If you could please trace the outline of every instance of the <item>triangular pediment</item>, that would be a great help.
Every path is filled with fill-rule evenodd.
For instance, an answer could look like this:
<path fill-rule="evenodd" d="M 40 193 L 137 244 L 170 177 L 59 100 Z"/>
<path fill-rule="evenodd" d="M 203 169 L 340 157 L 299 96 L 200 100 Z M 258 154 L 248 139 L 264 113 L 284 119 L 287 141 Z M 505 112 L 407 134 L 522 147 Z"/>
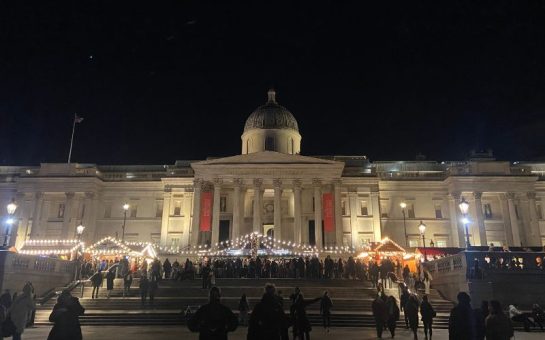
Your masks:
<path fill-rule="evenodd" d="M 319 164 L 326 165 L 339 164 L 340 162 L 333 161 L 307 156 L 286 154 L 272 151 L 265 151 L 261 152 L 225 157 L 192 163 L 192 165 L 222 165 L 265 164 L 300 164 L 304 165 Z"/>

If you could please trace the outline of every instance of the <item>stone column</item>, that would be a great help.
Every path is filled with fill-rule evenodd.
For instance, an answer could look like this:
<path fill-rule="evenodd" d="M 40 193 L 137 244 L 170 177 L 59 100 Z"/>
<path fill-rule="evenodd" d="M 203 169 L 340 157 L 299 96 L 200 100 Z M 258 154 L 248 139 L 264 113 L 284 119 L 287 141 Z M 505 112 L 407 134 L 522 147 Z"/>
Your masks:
<path fill-rule="evenodd" d="M 482 193 L 480 192 L 474 192 L 475 205 L 477 222 L 478 227 L 478 231 L 480 243 L 481 246 L 486 246 L 488 245 L 487 240 L 485 224 L 483 213 L 482 203 L 481 199 L 482 197 Z"/>
<path fill-rule="evenodd" d="M 33 211 L 32 214 L 32 226 L 30 231 L 31 235 L 30 234 L 30 239 L 38 239 L 43 238 L 40 228 L 41 212 L 43 204 L 43 192 L 36 192 L 35 194 Z"/>
<path fill-rule="evenodd" d="M 171 188 L 165 187 L 163 195 L 163 206 L 161 226 L 161 239 L 160 244 L 164 247 L 168 246 L 168 230 L 170 219 L 171 211 L 171 203 L 172 195 Z"/>
<path fill-rule="evenodd" d="M 302 184 L 301 180 L 297 179 L 293 181 L 294 206 L 294 237 L 293 241 L 297 244 L 301 244 L 302 226 L 302 207 L 301 194 Z"/>
<path fill-rule="evenodd" d="M 375 242 L 380 242 L 382 238 L 382 234 L 381 217 L 380 207 L 379 192 L 374 190 L 371 194 L 372 209 L 373 217 L 373 226 L 374 236 Z"/>
<path fill-rule="evenodd" d="M 314 223 L 315 231 L 315 236 L 316 246 L 319 248 L 323 248 L 322 222 L 322 191 L 321 187 L 322 183 L 319 179 L 313 179 L 314 195 L 314 215 L 315 225 Z"/>
<path fill-rule="evenodd" d="M 508 246 L 515 246 L 511 224 L 510 217 L 510 212 L 508 204 L 507 195 L 503 194 L 499 194 L 501 206 L 502 216 L 504 224 L 504 229 L 506 240 Z M 516 245 L 518 246 L 520 243 Z"/>
<path fill-rule="evenodd" d="M 457 247 L 465 247 L 465 233 L 463 223 L 460 223 L 461 217 L 458 205 L 460 202 L 460 192 L 451 192 L 448 197 L 449 207 L 449 213 L 451 224 L 451 230 L 452 246 Z"/>
<path fill-rule="evenodd" d="M 201 199 L 202 181 L 201 179 L 195 179 L 194 182 L 193 208 L 192 219 L 191 245 L 192 246 L 197 246 L 199 243 L 199 239 L 200 217 L 200 203 Z"/>
<path fill-rule="evenodd" d="M 273 179 L 274 193 L 274 238 L 277 240 L 282 240 L 283 235 L 282 234 L 282 213 L 281 208 L 282 186 L 282 181 L 279 179 Z"/>
<path fill-rule="evenodd" d="M 97 241 L 96 238 L 97 233 L 96 220 L 96 209 L 98 201 L 97 196 L 94 192 L 85 192 L 85 210 L 82 223 L 86 228 L 83 234 L 83 240 L 89 245 Z"/>
<path fill-rule="evenodd" d="M 262 197 L 263 193 L 262 188 L 262 179 L 256 178 L 253 182 L 254 193 L 253 208 L 253 232 L 263 233 L 262 222 Z"/>
<path fill-rule="evenodd" d="M 529 215 L 530 219 L 529 224 L 531 235 L 531 240 L 533 240 L 529 246 L 536 245 L 541 245 L 541 233 L 540 233 L 538 217 L 536 209 L 536 192 L 528 192 L 527 194 L 529 209 Z"/>
<path fill-rule="evenodd" d="M 184 224 L 182 237 L 180 245 L 179 244 L 180 248 L 184 248 L 190 246 L 191 222 L 191 212 L 193 197 L 193 188 L 186 188 L 184 194 L 183 200 L 183 204 Z M 170 212 L 170 206 L 169 209 Z M 164 215 L 164 210 L 163 213 Z"/>
<path fill-rule="evenodd" d="M 341 199 L 341 182 L 342 181 L 338 180 L 334 182 L 334 201 L 335 223 L 335 245 L 339 247 L 343 246 L 343 232 L 342 217 L 341 212 L 342 214 Z"/>
<path fill-rule="evenodd" d="M 233 202 L 233 223 L 232 238 L 235 239 L 240 236 L 241 218 L 241 192 L 242 180 L 237 178 L 233 182 L 234 187 Z"/>
<path fill-rule="evenodd" d="M 515 193 L 509 192 L 511 193 L 507 193 L 508 207 L 510 219 L 511 229 L 513 236 L 513 240 L 514 246 L 521 246 L 521 242 L 519 226 L 514 202 L 515 197 Z"/>
<path fill-rule="evenodd" d="M 348 193 L 349 199 L 350 218 L 351 232 L 351 246 L 357 249 L 359 245 L 358 242 L 358 235 L 359 229 L 357 215 L 357 191 L 352 191 Z"/>
<path fill-rule="evenodd" d="M 75 237 L 75 230 L 72 226 L 71 222 L 72 212 L 73 203 L 75 194 L 74 192 L 66 192 L 65 194 L 66 196 L 63 222 L 61 235 L 61 239 L 67 239 L 65 238 L 74 239 Z"/>
<path fill-rule="evenodd" d="M 222 179 L 215 179 L 214 182 L 213 204 L 212 219 L 212 233 L 211 244 L 212 246 L 216 245 L 219 241 L 219 231 L 220 211 L 221 187 L 222 183 Z"/>

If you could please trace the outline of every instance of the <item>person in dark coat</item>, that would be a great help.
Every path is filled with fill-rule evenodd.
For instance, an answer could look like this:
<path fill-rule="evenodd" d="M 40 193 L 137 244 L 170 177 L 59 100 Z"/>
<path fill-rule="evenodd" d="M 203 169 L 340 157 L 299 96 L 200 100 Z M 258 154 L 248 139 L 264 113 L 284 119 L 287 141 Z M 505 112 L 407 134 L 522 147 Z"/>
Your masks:
<path fill-rule="evenodd" d="M 505 315 L 499 302 L 494 300 L 490 301 L 490 313 L 487 317 L 485 321 L 485 332 L 487 340 L 507 340 L 511 339 L 514 335 L 514 330 L 510 319 Z"/>
<path fill-rule="evenodd" d="M 144 305 L 146 301 L 147 296 L 149 287 L 149 281 L 145 275 L 141 277 L 139 285 L 140 292 L 141 298 L 141 304 Z"/>
<path fill-rule="evenodd" d="M 402 290 L 400 298 L 400 310 L 403 311 L 410 298 L 410 294 L 406 284 L 400 284 L 402 285 L 401 288 Z M 407 329 L 409 328 L 409 324 L 407 315 L 408 314 L 404 313 L 404 317 L 405 323 Z"/>
<path fill-rule="evenodd" d="M 149 280 L 148 290 L 149 300 L 151 305 L 153 305 L 155 296 L 158 289 L 158 284 L 157 280 L 153 279 L 150 282 Z"/>
<path fill-rule="evenodd" d="M 400 310 L 397 304 L 397 302 L 394 296 L 389 296 L 387 299 L 386 305 L 388 314 L 387 326 L 391 334 L 391 337 L 394 338 L 395 336 L 395 331 L 397 323 L 400 317 Z"/>
<path fill-rule="evenodd" d="M 414 337 L 415 340 L 419 339 L 418 338 L 417 331 L 419 322 L 418 319 L 419 303 L 417 295 L 411 294 L 407 303 L 404 309 L 405 314 L 407 314 L 410 329 L 412 330 Z"/>
<path fill-rule="evenodd" d="M 219 288 L 215 287 L 211 287 L 209 294 L 209 303 L 206 304 L 200 307 L 197 311 L 188 321 L 188 327 L 191 332 L 199 332 L 199 340 L 227 340 L 228 338 L 227 333 L 235 330 L 238 325 L 238 320 L 234 313 L 227 307 L 220 303 L 221 294 Z"/>
<path fill-rule="evenodd" d="M 321 300 L 321 296 L 315 299 L 305 300 L 301 292 L 297 297 L 295 303 L 291 306 L 292 312 L 294 316 L 294 332 L 300 340 L 310 340 L 310 331 L 312 330 L 310 322 L 306 313 L 306 307 L 311 304 Z"/>
<path fill-rule="evenodd" d="M 99 290 L 100 286 L 102 285 L 103 279 L 101 270 L 99 269 L 96 273 L 91 276 L 90 280 L 93 287 L 92 292 L 92 299 L 98 298 Z"/>
<path fill-rule="evenodd" d="M 250 318 L 247 336 L 247 340 L 288 340 L 288 331 L 289 323 L 282 307 L 279 302 L 275 292 L 275 286 L 271 284 L 267 284 L 265 287 L 265 292 L 260 302 L 257 303 L 252 312 Z"/>
<path fill-rule="evenodd" d="M 79 316 L 84 314 L 85 310 L 79 302 L 78 298 L 71 296 L 70 292 L 65 290 L 59 296 L 52 312 L 49 317 L 49 321 L 55 323 L 51 330 L 47 339 L 50 340 L 81 340 L 82 338 L 81 328 L 79 320 Z"/>
<path fill-rule="evenodd" d="M 375 321 L 376 329 L 378 338 L 382 338 L 382 334 L 388 319 L 388 313 L 386 304 L 383 299 L 378 295 L 372 303 L 372 310 Z"/>
<path fill-rule="evenodd" d="M 242 294 L 241 299 L 240 299 L 238 308 L 239 312 L 239 324 L 242 325 L 246 325 L 247 323 L 248 318 L 249 306 L 247 299 L 246 294 Z"/>
<path fill-rule="evenodd" d="M 431 340 L 432 338 L 432 329 L 433 319 L 436 315 L 436 313 L 434 309 L 428 300 L 428 295 L 424 295 L 423 300 L 420 306 L 420 310 L 421 318 L 423 322 L 424 328 L 425 339 L 428 339 L 428 333 L 429 335 L 429 339 Z"/>
<path fill-rule="evenodd" d="M 473 340 L 476 338 L 475 321 L 474 313 L 470 304 L 471 298 L 466 292 L 460 292 L 457 296 L 458 304 L 451 311 L 449 319 L 449 340 Z"/>
<path fill-rule="evenodd" d="M 168 258 L 166 258 L 163 264 L 163 268 L 165 279 L 169 279 L 172 270 L 172 266 Z"/>
<path fill-rule="evenodd" d="M 107 298 L 109 299 L 111 295 L 111 293 L 114 287 L 115 272 L 112 270 L 111 270 L 106 274 L 107 292 Z"/>
<path fill-rule="evenodd" d="M 320 313 L 322 316 L 323 326 L 327 333 L 329 333 L 330 329 L 331 319 L 331 310 L 333 306 L 332 302 L 328 294 L 328 291 L 325 291 L 321 299 L 320 308 Z"/>
<path fill-rule="evenodd" d="M 481 307 L 477 309 L 474 310 L 475 321 L 476 335 L 476 339 L 479 340 L 484 340 L 485 338 L 485 321 L 489 313 L 488 305 L 488 301 L 482 301 L 481 303 Z"/>

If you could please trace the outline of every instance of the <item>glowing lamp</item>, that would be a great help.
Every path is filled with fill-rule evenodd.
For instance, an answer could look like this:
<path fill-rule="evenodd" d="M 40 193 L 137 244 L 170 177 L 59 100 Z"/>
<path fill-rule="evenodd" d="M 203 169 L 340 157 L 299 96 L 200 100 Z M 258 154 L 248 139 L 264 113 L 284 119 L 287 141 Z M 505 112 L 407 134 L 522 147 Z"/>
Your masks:
<path fill-rule="evenodd" d="M 469 204 L 462 196 L 462 199 L 459 205 L 460 210 L 464 215 L 467 214 L 469 208 Z"/>
<path fill-rule="evenodd" d="M 464 225 L 469 224 L 469 219 L 467 217 L 463 217 L 462 220 L 461 220 Z"/>
<path fill-rule="evenodd" d="M 17 208 L 17 205 L 13 199 L 12 199 L 10 203 L 6 206 L 8 214 L 11 215 L 13 215 L 15 212 Z"/>
<path fill-rule="evenodd" d="M 77 226 L 76 229 L 78 235 L 82 235 L 85 229 L 85 226 L 84 226 L 80 224 L 80 225 Z"/>
<path fill-rule="evenodd" d="M 400 205 L 401 208 L 404 209 L 408 206 L 407 205 L 405 202 L 401 202 Z"/>
<path fill-rule="evenodd" d="M 424 234 L 426 229 L 426 225 L 421 221 L 419 226 L 418 227 L 419 230 L 422 235 Z"/>
<path fill-rule="evenodd" d="M 123 206 L 123 209 L 126 211 L 128 211 L 130 207 L 131 206 L 127 203 L 126 202 Z"/>

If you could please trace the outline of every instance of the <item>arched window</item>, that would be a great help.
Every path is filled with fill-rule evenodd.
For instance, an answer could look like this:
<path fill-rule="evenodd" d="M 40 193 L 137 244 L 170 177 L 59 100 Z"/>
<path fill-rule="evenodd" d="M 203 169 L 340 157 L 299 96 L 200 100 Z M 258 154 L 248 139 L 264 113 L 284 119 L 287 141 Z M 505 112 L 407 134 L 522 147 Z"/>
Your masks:
<path fill-rule="evenodd" d="M 275 149 L 274 141 L 274 137 L 271 137 L 269 136 L 265 138 L 265 150 L 268 151 L 274 151 Z"/>

